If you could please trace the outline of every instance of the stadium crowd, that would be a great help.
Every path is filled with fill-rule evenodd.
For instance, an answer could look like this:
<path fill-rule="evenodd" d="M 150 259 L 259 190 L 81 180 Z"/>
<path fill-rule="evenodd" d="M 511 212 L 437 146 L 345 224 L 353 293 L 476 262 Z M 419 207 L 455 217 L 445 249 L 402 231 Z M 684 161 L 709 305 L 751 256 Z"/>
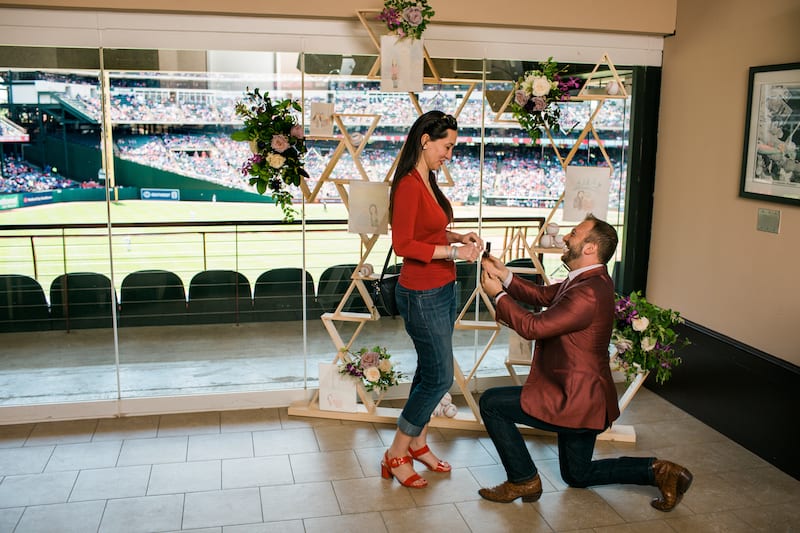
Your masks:
<path fill-rule="evenodd" d="M 112 90 L 111 117 L 114 123 L 201 124 L 240 124 L 241 120 L 236 117 L 234 110 L 236 102 L 242 98 L 241 93 L 206 90 L 191 90 L 177 91 L 169 89 L 143 88 L 117 88 Z M 380 127 L 400 128 L 407 129 L 419 114 L 406 93 L 381 93 L 373 87 L 373 91 L 313 91 L 306 94 L 307 104 L 314 102 L 332 102 L 338 114 L 377 114 L 381 116 Z M 438 109 L 454 113 L 462 103 L 464 94 L 456 91 L 425 91 L 418 96 L 422 109 Z M 609 100 L 593 122 L 598 130 L 618 131 L 622 129 L 627 108 L 624 100 Z M 582 101 L 562 103 L 562 127 L 567 130 L 586 123 L 596 102 Z M 460 128 L 480 128 L 484 99 L 482 91 L 473 91 L 458 116 Z M 101 104 L 99 96 L 93 91 L 89 93 L 63 94 L 61 99 L 96 120 L 100 118 Z M 488 110 L 484 126 L 512 131 L 518 137 L 526 137 L 518 125 L 508 114 L 498 120 L 496 114 Z M 292 98 L 294 93 L 276 92 L 272 98 Z M 306 123 L 310 123 L 310 104 L 306 106 Z"/>
<path fill-rule="evenodd" d="M 4 155 L 2 163 L 2 176 L 0 176 L 0 193 L 5 194 L 46 191 L 59 189 L 76 188 L 87 188 L 100 187 L 98 183 L 92 181 L 80 182 L 66 178 L 58 174 L 57 169 L 47 166 L 42 169 L 12 155 Z"/>
<path fill-rule="evenodd" d="M 120 126 L 129 125 L 127 135 L 124 127 L 115 129 L 115 155 L 123 159 L 227 187 L 253 192 L 248 176 L 242 173 L 242 165 L 251 155 L 247 144 L 231 141 L 229 132 L 242 122 L 234 115 L 235 103 L 242 98 L 241 92 L 200 89 L 168 89 L 130 84 L 112 86 L 111 121 Z M 454 114 L 459 109 L 459 145 L 446 170 L 455 183 L 447 195 L 455 202 L 466 203 L 479 194 L 478 189 L 482 174 L 484 196 L 501 199 L 538 199 L 552 201 L 563 192 L 564 172 L 554 150 L 548 147 L 531 146 L 528 136 L 508 114 L 499 117 L 487 107 L 482 91 L 473 91 L 463 103 L 468 90 L 442 90 L 432 85 L 419 95 L 419 106 L 424 109 L 441 109 Z M 361 165 L 370 180 L 383 180 L 390 171 L 407 129 L 419 114 L 407 93 L 380 93 L 378 83 L 369 82 L 362 86 L 305 92 L 306 102 L 333 102 L 349 133 L 366 135 L 372 119 L 360 114 L 380 114 L 380 121 L 360 156 Z M 595 118 L 594 126 L 604 140 L 615 169 L 620 167 L 628 110 L 626 100 L 607 100 Z M 2 193 L 79 186 L 76 182 L 42 171 L 36 179 L 33 165 L 14 160 L 10 167 L 29 169 L 22 179 L 14 169 L 4 174 Z M 562 105 L 560 142 L 563 156 L 591 115 L 598 102 L 568 102 Z M 306 183 L 311 190 L 330 164 L 338 141 L 310 138 L 304 164 L 311 177 Z M 97 90 L 85 87 L 68 91 L 59 96 L 62 101 L 84 115 L 99 120 L 101 103 Z M 346 150 L 330 173 L 332 179 L 360 178 L 360 170 Z M 572 164 L 606 164 L 596 148 L 581 147 Z M 624 170 L 612 172 L 612 206 L 622 201 L 620 187 L 624 180 Z M 333 183 L 325 183 L 319 192 L 318 200 L 337 200 L 339 196 Z M 138 123 L 164 126 L 158 134 L 133 134 Z M 293 93 L 274 90 L 273 98 L 291 98 Z M 482 166 L 480 148 L 482 130 L 485 141 Z M 292 192 L 299 199 L 302 193 L 296 188 Z"/>
<path fill-rule="evenodd" d="M 133 136 L 118 140 L 116 144 L 118 157 L 168 171 L 247 191 L 253 191 L 248 177 L 241 172 L 241 164 L 252 156 L 246 143 L 235 142 L 225 135 L 224 134 Z M 518 147 L 504 147 L 486 150 L 484 155 L 483 178 L 483 196 L 506 198 L 533 198 L 554 200 L 563 192 L 564 172 L 558 159 L 552 150 L 529 149 L 524 154 Z M 481 173 L 479 152 L 475 146 L 458 147 L 446 168 L 455 185 L 447 194 L 454 202 L 467 203 L 470 196 L 478 196 L 478 185 Z M 363 149 L 359 160 L 368 178 L 374 181 L 383 180 L 389 172 L 400 147 L 399 143 L 380 142 L 380 147 Z M 308 187 L 313 190 L 317 180 L 331 163 L 337 142 L 310 140 L 304 166 L 311 176 L 307 181 Z M 336 163 L 329 177 L 335 180 L 359 179 L 361 174 L 349 152 L 345 152 Z M 323 185 L 318 196 L 320 200 L 340 198 L 334 185 L 330 182 Z M 595 154 L 587 154 L 583 149 L 572 163 L 585 166 L 590 158 L 605 164 L 604 160 Z M 612 191 L 619 190 L 620 178 L 615 171 L 612 183 Z M 299 200 L 301 194 L 298 188 L 292 191 Z"/>

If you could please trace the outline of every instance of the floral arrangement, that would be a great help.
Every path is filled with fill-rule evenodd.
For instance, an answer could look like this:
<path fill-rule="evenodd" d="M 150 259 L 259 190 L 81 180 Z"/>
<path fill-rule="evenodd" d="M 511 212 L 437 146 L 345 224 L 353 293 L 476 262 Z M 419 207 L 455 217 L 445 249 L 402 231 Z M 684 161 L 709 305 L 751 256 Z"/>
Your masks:
<path fill-rule="evenodd" d="M 671 377 L 672 369 L 681 363 L 681 358 L 677 356 L 676 349 L 690 344 L 688 340 L 679 338 L 673 327 L 684 322 L 679 313 L 671 310 L 661 308 L 647 301 L 637 290 L 628 296 L 617 296 L 615 308 L 615 321 L 612 336 L 612 342 L 616 350 L 615 358 L 626 375 L 626 379 L 630 381 L 632 376 L 641 371 L 656 371 L 656 381 L 663 383 Z"/>
<path fill-rule="evenodd" d="M 307 150 L 304 141 L 304 133 L 302 125 L 298 124 L 292 111 L 301 111 L 300 103 L 289 99 L 272 102 L 267 91 L 262 94 L 257 87 L 251 91 L 247 88 L 244 99 L 236 103 L 235 113 L 244 120 L 244 128 L 234 131 L 231 136 L 232 140 L 249 142 L 253 155 L 244 164 L 241 169 L 242 174 L 251 176 L 249 183 L 255 185 L 259 194 L 264 194 L 268 187 L 271 191 L 275 204 L 280 206 L 284 214 L 284 220 L 291 221 L 298 212 L 292 208 L 292 194 L 286 189 L 287 185 L 299 186 L 302 178 L 309 177 L 303 166 L 303 157 Z"/>
<path fill-rule="evenodd" d="M 559 119 L 561 111 L 557 103 L 569 99 L 569 90 L 580 89 L 580 83 L 575 77 L 562 78 L 561 74 L 565 72 L 567 68 L 561 68 L 550 58 L 546 61 L 539 63 L 539 69 L 527 71 L 518 80 L 510 110 L 514 116 L 534 141 L 540 137 L 545 126 L 549 127 L 552 132 L 556 133 L 560 131 Z"/>
<path fill-rule="evenodd" d="M 371 391 L 378 389 L 385 392 L 389 387 L 397 384 L 402 376 L 401 372 L 396 370 L 390 360 L 391 356 L 384 347 L 376 346 L 370 349 L 362 347 L 358 352 L 352 353 L 345 348 L 341 349 L 348 355 L 343 364 L 340 364 L 339 372 L 344 375 L 348 375 L 362 380 L 366 390 Z"/>
<path fill-rule="evenodd" d="M 428 0 L 385 0 L 383 9 L 377 18 L 385 23 L 389 31 L 395 33 L 402 38 L 407 36 L 419 40 L 435 12 L 428 4 Z"/>

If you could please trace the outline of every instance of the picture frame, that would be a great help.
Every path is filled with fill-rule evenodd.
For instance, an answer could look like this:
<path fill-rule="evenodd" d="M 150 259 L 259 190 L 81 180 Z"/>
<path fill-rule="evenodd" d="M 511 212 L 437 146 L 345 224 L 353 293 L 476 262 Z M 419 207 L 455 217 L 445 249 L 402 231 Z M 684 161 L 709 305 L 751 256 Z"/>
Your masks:
<path fill-rule="evenodd" d="M 785 204 L 800 205 L 800 62 L 751 67 L 749 71 L 749 79 L 741 178 L 739 197 L 763 200 Z"/>

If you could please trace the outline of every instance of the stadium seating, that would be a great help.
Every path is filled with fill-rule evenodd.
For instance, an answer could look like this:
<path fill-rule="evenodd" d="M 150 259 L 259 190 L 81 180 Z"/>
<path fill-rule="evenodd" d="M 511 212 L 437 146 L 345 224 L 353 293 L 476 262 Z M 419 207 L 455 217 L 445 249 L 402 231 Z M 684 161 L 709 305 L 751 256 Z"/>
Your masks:
<path fill-rule="evenodd" d="M 268 270 L 260 275 L 254 285 L 254 310 L 253 321 L 279 321 L 302 320 L 303 316 L 303 270 L 299 268 L 292 268 L 288 267 Z M 305 278 L 307 317 L 310 319 L 319 318 L 322 311 L 316 301 L 313 278 L 310 273 L 306 272 Z"/>
<path fill-rule="evenodd" d="M 456 261 L 456 277 L 457 299 L 457 312 L 461 311 L 477 285 L 477 267 L 476 263 L 471 263 L 464 261 Z M 476 304 L 474 300 L 469 309 L 473 312 Z"/>
<path fill-rule="evenodd" d="M 120 308 L 119 317 L 120 327 L 159 325 L 176 325 L 185 324 L 187 307 L 186 295 L 182 281 L 175 273 L 163 270 L 143 270 L 130 273 L 122 281 L 120 293 Z"/>
<path fill-rule="evenodd" d="M 65 329 L 108 328 L 112 327 L 112 289 L 110 279 L 103 274 L 88 272 L 78 272 L 59 275 L 51 284 L 50 289 L 51 314 L 53 329 Z"/>
<path fill-rule="evenodd" d="M 191 279 L 189 287 L 187 323 L 194 324 L 227 323 L 240 323 L 252 320 L 252 302 L 250 282 L 242 273 L 230 270 L 207 270 L 197 274 Z"/>
<path fill-rule="evenodd" d="M 324 312 L 334 312 L 340 303 L 352 280 L 351 276 L 357 266 L 356 264 L 342 264 L 329 267 L 321 274 L 318 286 L 318 294 L 317 299 Z M 363 299 L 355 288 L 343 307 L 341 311 L 348 312 L 368 313 L 369 312 Z"/>
<path fill-rule="evenodd" d="M 0 275 L 0 332 L 29 331 L 47 330 L 51 328 L 48 306 L 43 289 L 36 280 L 24 275 L 15 275 Z"/>

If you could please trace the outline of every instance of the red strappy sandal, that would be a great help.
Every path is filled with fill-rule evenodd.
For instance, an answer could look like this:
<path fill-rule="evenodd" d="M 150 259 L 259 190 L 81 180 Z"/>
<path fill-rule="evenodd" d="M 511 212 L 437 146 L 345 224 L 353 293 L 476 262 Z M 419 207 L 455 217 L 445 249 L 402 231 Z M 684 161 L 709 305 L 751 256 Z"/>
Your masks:
<path fill-rule="evenodd" d="M 422 463 L 431 471 L 443 473 L 450 472 L 452 469 L 451 465 L 445 461 L 439 460 L 437 464 L 433 467 L 426 462 L 419 458 L 432 450 L 426 445 L 421 448 L 417 450 L 410 449 L 408 450 L 413 459 L 418 461 Z"/>
<path fill-rule="evenodd" d="M 384 479 L 390 479 L 394 477 L 405 487 L 414 488 L 423 488 L 429 483 L 417 473 L 415 472 L 406 479 L 402 480 L 396 477 L 391 470 L 397 468 L 401 465 L 413 462 L 412 458 L 408 456 L 389 458 L 387 450 L 381 463 L 381 474 Z"/>

